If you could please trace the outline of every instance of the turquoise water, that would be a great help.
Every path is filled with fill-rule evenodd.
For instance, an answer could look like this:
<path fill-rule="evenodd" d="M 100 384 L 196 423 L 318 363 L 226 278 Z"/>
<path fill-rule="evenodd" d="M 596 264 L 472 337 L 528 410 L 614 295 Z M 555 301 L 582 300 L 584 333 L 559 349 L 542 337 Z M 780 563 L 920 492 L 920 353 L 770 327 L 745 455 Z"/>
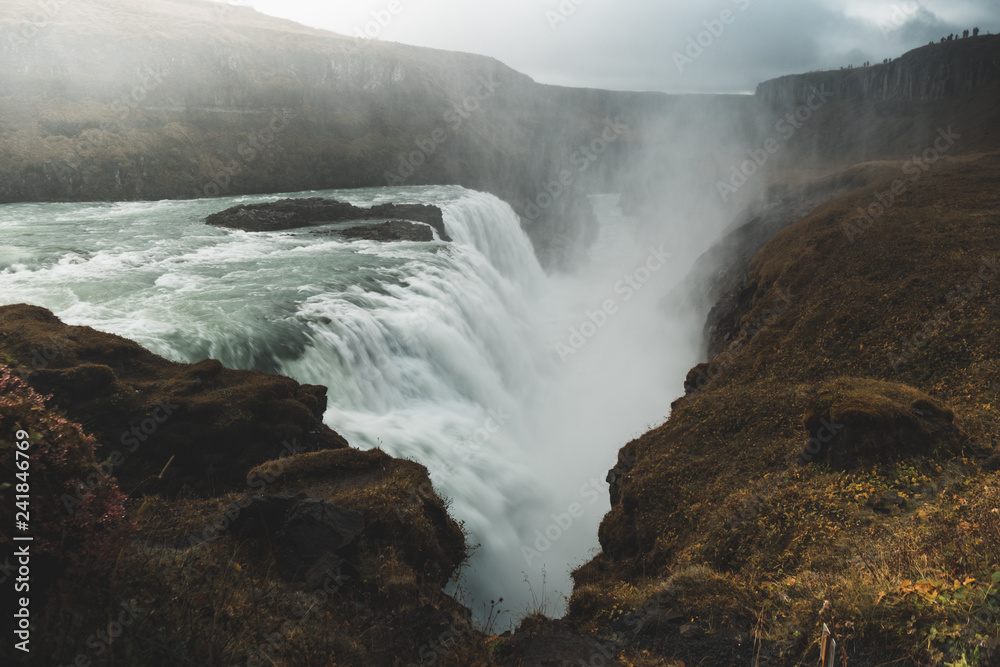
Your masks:
<path fill-rule="evenodd" d="M 548 276 L 542 270 L 513 210 L 494 196 L 461 188 L 436 186 L 335 191 L 162 202 L 0 205 L 0 304 L 25 302 L 49 308 L 65 321 L 125 336 L 170 359 L 188 362 L 214 357 L 230 367 L 258 369 L 329 387 L 330 404 L 324 420 L 357 447 L 376 447 L 427 464 L 437 488 L 453 500 L 452 514 L 471 531 L 470 542 L 480 544 L 462 581 L 465 601 L 475 607 L 500 596 L 518 614 L 540 597 L 548 600 L 548 613 L 560 614 L 571 589 L 568 569 L 585 561 L 597 547 L 597 525 L 608 507 L 605 475 L 622 443 L 663 419 L 696 352 L 688 339 L 692 323 L 671 321 L 657 307 L 657 300 L 684 276 L 683 262 L 652 260 L 650 246 L 616 207 L 615 195 L 592 198 L 603 230 L 590 264 L 571 275 Z M 326 196 L 363 206 L 389 202 L 440 205 L 452 243 L 342 241 L 302 230 L 273 233 L 250 233 L 208 227 L 204 217 L 235 204 L 271 201 L 285 197 Z M 574 502 L 583 508 L 570 526 L 553 524 Z M 641 291 L 622 286 L 622 277 L 644 278 Z M 611 300 L 614 313 L 597 314 Z"/>

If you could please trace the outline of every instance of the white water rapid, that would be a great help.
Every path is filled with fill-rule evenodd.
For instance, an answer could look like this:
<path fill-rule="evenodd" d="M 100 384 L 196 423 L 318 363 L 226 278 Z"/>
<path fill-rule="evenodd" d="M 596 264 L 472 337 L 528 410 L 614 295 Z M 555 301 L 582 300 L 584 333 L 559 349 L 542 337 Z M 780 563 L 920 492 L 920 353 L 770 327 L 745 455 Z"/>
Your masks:
<path fill-rule="evenodd" d="M 451 514 L 466 525 L 477 548 L 460 585 L 464 601 L 478 613 L 489 600 L 503 597 L 514 618 L 544 601 L 548 614 L 561 614 L 571 590 L 570 569 L 586 561 L 597 547 L 597 526 L 609 507 L 605 477 L 621 445 L 664 420 L 696 353 L 695 323 L 667 316 L 657 303 L 685 275 L 694 256 L 659 239 L 650 243 L 616 207 L 616 195 L 592 197 L 602 230 L 588 264 L 572 274 L 549 276 L 542 271 L 512 209 L 495 197 L 457 187 L 410 187 L 141 203 L 0 205 L 0 304 L 25 302 L 50 308 L 64 321 L 126 336 L 170 359 L 191 362 L 212 356 L 230 367 L 263 370 L 330 387 L 326 422 L 358 448 L 374 447 L 425 463 L 439 492 L 452 499 Z M 320 195 L 364 206 L 387 202 L 440 205 L 453 243 L 348 242 L 302 230 L 278 233 L 248 233 L 208 227 L 204 216 L 236 204 Z"/>

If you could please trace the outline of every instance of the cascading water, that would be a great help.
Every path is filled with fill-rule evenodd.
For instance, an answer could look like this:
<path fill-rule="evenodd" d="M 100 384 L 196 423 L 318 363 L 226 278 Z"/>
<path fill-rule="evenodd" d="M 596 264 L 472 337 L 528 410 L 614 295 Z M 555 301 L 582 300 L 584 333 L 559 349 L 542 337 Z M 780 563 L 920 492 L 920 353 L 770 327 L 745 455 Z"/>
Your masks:
<path fill-rule="evenodd" d="M 19 204 L 0 207 L 0 303 L 27 302 L 52 309 L 62 320 L 126 336 L 169 358 L 189 362 L 213 356 L 229 366 L 275 372 L 331 388 L 326 422 L 357 447 L 376 447 L 426 464 L 439 491 L 453 500 L 452 511 L 480 546 L 461 585 L 474 608 L 501 596 L 515 613 L 544 600 L 549 613 L 559 614 L 570 591 L 568 569 L 586 560 L 597 543 L 597 525 L 608 507 L 605 473 L 623 442 L 662 420 L 694 355 L 689 323 L 667 319 L 656 301 L 685 274 L 686 262 L 665 257 L 670 250 L 640 242 L 633 226 L 615 210 L 613 195 L 593 198 L 603 228 L 589 267 L 575 275 L 545 276 L 513 211 L 495 197 L 457 187 L 417 187 L 299 193 L 292 197 L 323 195 L 364 206 L 392 201 L 439 205 L 453 243 L 345 242 L 307 230 L 258 234 L 212 228 L 202 222 L 208 214 L 239 203 L 271 202 L 280 196 L 116 204 Z"/>

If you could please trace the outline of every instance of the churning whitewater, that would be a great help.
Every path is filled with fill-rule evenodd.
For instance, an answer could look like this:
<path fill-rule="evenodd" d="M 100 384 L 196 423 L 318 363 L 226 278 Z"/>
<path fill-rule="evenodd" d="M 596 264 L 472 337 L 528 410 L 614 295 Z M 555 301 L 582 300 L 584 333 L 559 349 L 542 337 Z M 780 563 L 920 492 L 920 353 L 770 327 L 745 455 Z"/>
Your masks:
<path fill-rule="evenodd" d="M 641 241 L 642 233 L 617 210 L 615 195 L 591 198 L 602 227 L 589 264 L 575 275 L 546 276 L 515 213 L 496 197 L 450 185 L 320 192 L 150 203 L 20 204 L 0 207 L 0 231 L 8 242 L 0 251 L 0 304 L 27 302 L 48 308 L 65 321 L 125 336 L 168 358 L 188 363 L 212 356 L 228 366 L 285 374 L 301 382 L 330 387 L 326 422 L 356 447 L 373 447 L 426 464 L 438 491 L 452 500 L 451 514 L 463 522 L 476 549 L 457 590 L 478 613 L 487 601 L 501 597 L 515 615 L 545 603 L 548 614 L 562 614 L 571 585 L 568 573 L 597 549 L 597 525 L 608 509 L 606 474 L 621 444 L 663 420 L 680 387 L 669 384 L 695 361 L 690 322 L 666 316 L 658 301 L 680 280 L 691 263 L 670 258 L 670 248 Z M 206 215 L 237 204 L 320 195 L 365 207 L 386 202 L 440 205 L 452 243 L 345 241 L 310 230 L 253 234 L 205 225 Z"/>

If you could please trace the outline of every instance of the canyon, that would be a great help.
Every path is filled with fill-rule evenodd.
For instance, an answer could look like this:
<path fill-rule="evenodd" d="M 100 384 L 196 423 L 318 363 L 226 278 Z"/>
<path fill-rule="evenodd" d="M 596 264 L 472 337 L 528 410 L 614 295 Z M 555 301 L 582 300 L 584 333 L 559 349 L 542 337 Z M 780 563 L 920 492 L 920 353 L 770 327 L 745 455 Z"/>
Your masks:
<path fill-rule="evenodd" d="M 384 312 L 386 362 L 368 366 L 339 349 L 336 364 L 313 353 L 341 325 L 361 339 L 373 329 L 354 311 L 302 306 L 234 319 L 237 334 L 273 347 L 233 351 L 219 333 L 134 330 L 142 345 L 4 294 L 0 314 L 0 436 L 4 448 L 26 427 L 37 443 L 42 523 L 38 582 L 49 597 L 34 618 L 48 645 L 34 665 L 74 662 L 85 639 L 125 602 L 141 608 L 122 637 L 94 656 L 96 664 L 211 664 L 545 665 L 810 664 L 819 659 L 819 630 L 826 623 L 853 664 L 993 664 L 1000 659 L 998 413 L 1000 386 L 997 273 L 1000 176 L 1000 35 L 933 43 L 876 66 L 792 75 L 760 83 L 754 95 L 685 96 L 572 89 L 542 85 L 490 58 L 337 36 L 235 7 L 190 0 L 56 2 L 53 19 L 26 36 L 21 19 L 34 5 L 18 0 L 0 7 L 0 202 L 12 205 L 90 203 L 176 200 L 175 225 L 208 219 L 209 234 L 261 234 L 253 243 L 308 251 L 295 234 L 315 224 L 366 219 L 426 222 L 449 247 L 432 267 L 442 276 L 477 275 L 500 293 L 509 332 L 523 324 L 509 294 L 586 269 L 615 235 L 602 234 L 590 193 L 614 191 L 641 248 L 690 269 L 663 295 L 637 291 L 648 310 L 697 323 L 698 365 L 661 383 L 676 398 L 659 420 L 602 463 L 608 486 L 596 553 L 580 553 L 562 619 L 549 618 L 543 605 L 500 628 L 501 599 L 471 610 L 451 587 L 476 550 L 433 476 L 438 459 L 417 460 L 423 440 L 402 456 L 358 441 L 358 402 L 381 380 L 400 393 L 385 402 L 407 408 L 409 367 L 425 329 L 401 339 Z M 579 527 L 590 506 L 579 494 L 528 535 L 528 564 Z M 347 253 L 359 286 L 398 269 L 387 248 Z M 414 201 L 342 203 L 317 192 L 414 187 Z M 285 377 L 321 363 L 369 372 L 328 387 Z M 523 393 L 531 348 L 490 369 L 510 394 Z M 329 278 L 310 299 L 343 289 L 345 304 L 388 297 L 417 281 L 408 275 L 363 296 Z M 587 305 L 594 334 L 556 358 L 566 363 L 624 304 L 614 300 L 602 319 Z M 494 399 L 494 385 L 462 375 L 464 393 Z M 479 448 L 501 448 L 493 433 L 452 458 L 467 465 Z M 379 242 L 438 243 L 426 236 L 388 230 Z M 51 264 L 55 272 L 101 257 L 97 249 Z M 467 325 L 492 359 L 507 347 Z M 3 271 L 50 271 L 12 254 Z M 122 326 L 125 320 L 67 306 L 66 312 Z M 132 15 L 135 33 L 122 34 L 115 16 Z M 154 210 L 111 209 L 145 221 Z M 706 226 L 704 235 L 682 234 L 683 224 Z M 110 298 L 93 312 L 127 308 Z M 492 237 L 477 224 L 508 228 Z M 442 351 L 433 367 L 454 363 Z M 0 513 L 13 526 L 11 502 Z M 265 194 L 268 203 L 238 203 Z"/>

